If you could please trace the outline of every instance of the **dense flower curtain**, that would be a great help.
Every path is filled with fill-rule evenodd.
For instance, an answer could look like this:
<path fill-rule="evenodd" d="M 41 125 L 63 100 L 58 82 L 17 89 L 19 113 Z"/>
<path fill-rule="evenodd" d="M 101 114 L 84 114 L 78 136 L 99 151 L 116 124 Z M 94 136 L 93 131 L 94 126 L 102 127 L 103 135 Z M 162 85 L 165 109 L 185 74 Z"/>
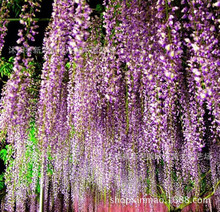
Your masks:
<path fill-rule="evenodd" d="M 219 105 L 219 76 L 219 26 L 218 14 L 220 3 L 215 1 L 195 0 L 172 1 L 168 0 L 149 1 L 139 0 L 130 1 L 116 0 L 103 1 L 104 10 L 100 16 L 95 16 L 86 1 L 54 0 L 52 16 L 45 35 L 43 44 L 44 58 L 40 84 L 38 92 L 33 92 L 35 71 L 31 44 L 37 32 L 37 24 L 33 19 L 40 9 L 41 0 L 30 0 L 24 2 L 20 16 L 21 28 L 18 33 L 18 47 L 12 75 L 5 85 L 1 102 L 1 115 L 0 120 L 1 138 L 12 145 L 5 176 L 7 189 L 5 207 L 7 211 L 37 211 L 39 207 L 47 211 L 71 211 L 74 207 L 83 212 L 83 206 L 89 195 L 94 199 L 93 204 L 103 200 L 107 203 L 111 197 L 132 198 L 147 194 L 153 197 L 162 197 L 170 210 L 169 199 L 175 196 L 205 198 L 211 192 L 215 197 L 215 205 L 219 208 L 220 189 L 218 185 L 220 180 Z M 2 49 L 7 29 L 7 21 L 2 21 L 8 17 L 7 1 L 2 0 L 1 19 L 0 50 Z M 20 50 L 24 47 L 29 50 L 24 53 Z M 205 189 L 200 183 L 205 182 Z M 208 152 L 208 157 L 204 157 Z"/>

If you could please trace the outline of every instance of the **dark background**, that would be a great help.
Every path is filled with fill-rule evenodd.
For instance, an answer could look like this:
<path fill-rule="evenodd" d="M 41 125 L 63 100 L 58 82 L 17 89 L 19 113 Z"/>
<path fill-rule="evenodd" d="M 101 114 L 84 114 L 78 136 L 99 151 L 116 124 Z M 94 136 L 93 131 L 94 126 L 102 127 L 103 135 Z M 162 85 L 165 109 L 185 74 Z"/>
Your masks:
<path fill-rule="evenodd" d="M 18 30 L 21 26 L 19 22 L 20 21 L 11 21 L 8 25 L 8 30 L 7 35 L 5 38 L 5 45 L 2 51 L 2 56 L 8 59 L 9 57 L 14 56 L 10 51 L 11 48 L 17 45 L 16 40 L 17 42 L 18 36 L 17 37 Z M 36 18 L 49 18 L 51 17 L 52 9 L 52 5 L 53 1 L 49 0 L 43 0 L 41 4 L 41 12 L 36 15 Z M 37 24 L 39 25 L 38 32 L 39 34 L 35 36 L 35 42 L 33 42 L 33 46 L 40 47 L 42 46 L 45 30 L 48 24 L 48 21 L 39 21 Z M 86 2 L 90 5 L 91 8 L 95 9 L 98 4 L 102 4 L 103 2 L 103 0 L 90 0 Z M 11 11 L 10 14 L 10 18 L 17 18 L 20 16 L 16 15 L 15 11 Z M 15 9 L 18 13 L 20 8 L 19 7 Z"/>

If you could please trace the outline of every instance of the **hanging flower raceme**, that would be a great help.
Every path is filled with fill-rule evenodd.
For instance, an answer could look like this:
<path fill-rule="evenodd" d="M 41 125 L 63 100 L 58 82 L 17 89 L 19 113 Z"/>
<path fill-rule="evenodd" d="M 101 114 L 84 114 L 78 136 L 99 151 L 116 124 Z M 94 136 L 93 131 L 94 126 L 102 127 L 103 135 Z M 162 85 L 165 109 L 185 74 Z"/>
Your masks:
<path fill-rule="evenodd" d="M 61 95 L 64 86 L 64 81 L 68 81 L 68 77 L 66 75 L 66 67 L 65 69 L 66 61 L 65 57 L 66 55 L 66 51 L 65 47 L 67 42 L 67 38 L 68 32 L 66 20 L 68 12 L 65 1 L 55 1 L 53 4 L 52 22 L 50 25 L 50 30 L 46 36 L 44 43 L 45 62 L 43 66 L 42 77 L 42 81 L 40 91 L 40 97 L 38 110 L 39 116 L 38 120 L 39 132 L 39 138 L 46 150 L 48 145 L 56 149 L 56 145 L 60 146 L 65 139 L 68 133 L 64 130 L 64 136 L 62 140 L 59 140 L 59 129 L 63 129 L 63 126 L 67 123 L 59 121 L 59 117 L 68 115 L 64 113 L 61 116 L 59 109 L 61 108 L 62 98 L 66 98 Z"/>
<path fill-rule="evenodd" d="M 87 30 L 89 26 L 89 19 L 90 19 L 89 15 L 91 11 L 89 7 L 85 1 L 73 1 L 70 5 L 69 9 L 69 13 L 72 14 L 67 20 L 68 24 L 68 29 L 69 33 L 67 43 L 66 45 L 69 52 L 68 56 L 70 61 L 69 60 L 70 68 L 69 73 L 68 94 L 69 92 L 68 101 L 68 112 L 69 124 L 72 128 L 73 124 L 75 129 L 76 127 L 76 131 L 80 131 L 77 126 L 81 125 L 83 120 L 81 120 L 83 115 L 85 111 L 81 107 L 86 106 L 82 103 L 84 96 L 84 89 L 87 89 L 82 83 L 86 83 L 87 77 L 86 79 L 86 74 L 84 70 L 85 59 L 84 58 L 84 54 L 86 50 L 86 41 L 89 34 Z M 82 95 L 80 94 L 82 91 Z"/>
<path fill-rule="evenodd" d="M 196 182 L 196 196 L 199 193 L 198 184 L 199 173 L 198 156 L 204 146 L 204 142 L 203 141 L 205 133 L 204 118 L 206 103 L 211 104 L 208 89 L 211 84 L 210 82 L 213 82 L 213 89 L 216 89 L 216 75 L 217 71 L 216 62 L 214 54 L 216 53 L 216 43 L 217 41 L 213 32 L 208 33 L 208 28 L 212 28 L 211 22 L 208 17 L 212 17 L 212 13 L 207 9 L 211 7 L 211 5 L 205 1 L 195 2 L 197 1 L 189 1 L 182 4 L 183 7 L 182 12 L 182 22 L 187 30 L 184 33 L 184 40 L 183 44 L 189 48 L 185 47 L 187 64 L 187 66 L 183 72 L 180 82 L 180 93 L 184 94 L 180 99 L 182 106 L 183 114 L 182 118 L 183 126 L 183 135 L 186 142 L 182 149 L 186 149 L 183 154 L 183 160 L 188 161 L 185 166 L 184 170 L 188 170 L 184 175 L 187 176 L 189 171 L 191 175 Z M 207 71 L 203 73 L 203 69 L 208 67 L 210 67 L 210 72 Z M 211 48 L 213 53 L 209 53 Z M 210 37 L 210 33 L 213 35 Z"/>
<path fill-rule="evenodd" d="M 31 99 L 33 99 L 31 90 L 33 83 L 31 77 L 34 71 L 33 60 L 31 57 L 31 52 L 33 48 L 30 46 L 30 42 L 34 40 L 35 30 L 37 27 L 36 23 L 32 20 L 40 6 L 39 2 L 33 1 L 29 1 L 23 5 L 20 16 L 20 23 L 23 28 L 19 30 L 17 44 L 19 44 L 14 62 L 13 72 L 10 78 L 7 82 L 4 88 L 2 102 L 1 127 L 1 131 L 6 134 L 7 132 L 7 142 L 13 144 L 15 160 L 11 164 L 6 175 L 7 189 L 7 200 L 6 207 L 8 211 L 14 211 L 14 206 L 16 202 L 16 211 L 25 211 L 25 202 L 27 198 L 27 193 L 31 190 L 27 175 L 28 167 L 27 169 L 28 164 L 24 163 L 26 149 L 28 145 L 28 130 L 31 119 L 34 115 L 33 114 Z M 10 174 L 11 170 L 13 173 L 13 178 Z"/>
<path fill-rule="evenodd" d="M 187 17 L 191 22 L 190 28 L 192 32 L 190 37 L 185 38 L 185 43 L 189 50 L 190 57 L 188 61 L 188 67 L 190 87 L 194 88 L 195 99 L 193 103 L 194 110 L 193 114 L 197 116 L 194 132 L 196 133 L 197 141 L 192 148 L 196 149 L 201 152 L 201 147 L 205 145 L 202 141 L 204 137 L 208 137 L 210 147 L 210 164 L 212 172 L 213 186 L 219 180 L 220 175 L 215 171 L 219 169 L 216 154 L 216 150 L 218 151 L 218 145 L 220 124 L 219 119 L 219 100 L 220 102 L 219 93 L 219 53 L 218 43 L 219 43 L 218 37 L 217 20 L 219 3 L 211 4 L 210 2 L 202 1 L 198 3 L 195 1 L 187 1 L 189 7 L 184 9 L 187 11 Z M 208 110 L 209 116 L 210 126 L 205 125 L 205 111 Z M 206 129 L 210 129 L 209 135 L 205 135 Z"/>
<path fill-rule="evenodd" d="M 65 153 L 58 151 L 61 148 L 69 153 L 69 135 L 70 129 L 67 120 L 67 91 L 68 75 L 66 65 L 68 59 L 66 56 L 68 53 L 66 48 L 67 40 L 69 34 L 67 22 L 68 18 L 68 1 L 57 0 L 53 4 L 52 21 L 48 28 L 49 30 L 46 34 L 44 41 L 44 55 L 45 61 L 43 65 L 42 75 L 41 76 L 42 80 L 40 90 L 40 98 L 38 108 L 38 118 L 37 122 L 38 130 L 38 137 L 40 144 L 40 149 L 42 150 L 41 163 L 41 191 L 40 195 L 43 195 L 54 200 L 56 207 L 58 207 L 59 201 L 59 195 L 69 190 L 69 185 L 63 182 L 63 175 L 68 178 L 69 172 L 66 168 L 64 161 L 68 162 L 68 157 L 65 157 Z M 43 205 L 51 210 L 53 206 L 46 201 Z M 51 168 L 49 174 L 47 167 Z"/>
<path fill-rule="evenodd" d="M 4 39 L 7 33 L 7 24 L 10 22 L 6 19 L 9 17 L 9 13 L 8 4 L 9 4 L 8 0 L 3 0 L 2 2 L 1 0 L 0 16 L 0 56 L 4 45 L 5 39 Z"/>
<path fill-rule="evenodd" d="M 86 122 L 81 111 L 84 112 L 85 105 L 83 91 L 87 88 L 86 83 L 86 78 L 84 78 L 83 68 L 84 63 L 83 54 L 86 37 L 89 37 L 87 32 L 90 9 L 85 2 L 60 0 L 53 3 L 52 23 L 50 25 L 50 29 L 44 42 L 45 56 L 45 61 L 42 74 L 42 82 L 40 91 L 39 114 L 38 122 L 39 130 L 39 137 L 44 153 L 42 163 L 42 186 L 45 190 L 45 195 L 48 195 L 50 182 L 53 182 L 53 186 L 50 188 L 51 196 L 55 201 L 57 208 L 59 204 L 59 194 L 63 194 L 68 200 L 71 183 L 67 180 L 72 178 L 70 175 L 74 174 L 68 164 L 71 157 L 64 157 L 65 153 L 61 154 L 58 150 L 58 148 L 64 149 L 68 152 L 75 150 L 75 138 L 77 142 L 80 134 L 83 137 L 82 127 Z M 51 150 L 54 156 L 50 162 L 54 171 L 51 177 L 47 175 L 46 167 L 48 163 L 48 154 Z M 70 133 L 74 126 L 76 135 L 71 138 Z M 77 187 L 74 182 L 72 190 Z M 66 207 L 68 207 L 69 202 L 66 200 Z M 82 171 L 82 165 L 78 171 Z M 76 192 L 71 195 L 77 196 Z M 78 179 L 74 176 L 72 179 Z M 72 162 L 77 164 L 77 161 Z M 64 180 L 62 176 L 65 176 Z"/>
<path fill-rule="evenodd" d="M 220 77 L 218 68 L 220 63 L 219 60 L 218 36 L 217 21 L 217 4 L 212 4 L 205 1 L 201 1 L 197 6 L 195 2 L 189 2 L 190 7 L 188 11 L 188 18 L 192 23 L 191 28 L 193 31 L 191 38 L 186 38 L 185 41 L 186 44 L 190 50 L 190 54 L 191 56 L 188 62 L 189 66 L 190 77 L 191 77 L 196 90 L 195 89 L 196 98 L 200 107 L 204 107 L 204 103 L 210 112 L 215 117 L 212 124 L 213 130 L 212 128 L 213 139 L 216 140 L 219 134 L 219 99 L 218 95 L 219 91 L 219 77 Z"/>
<path fill-rule="evenodd" d="M 17 52 L 14 63 L 13 72 L 5 87 L 3 92 L 2 107 L 3 112 L 1 116 L 1 128 L 3 131 L 8 128 L 7 132 L 9 137 L 8 141 L 13 143 L 14 141 L 9 138 L 13 138 L 16 140 L 13 133 L 15 132 L 20 134 L 21 136 L 25 136 L 27 128 L 29 124 L 31 114 L 30 107 L 30 103 L 29 99 L 32 98 L 30 94 L 31 84 L 31 75 L 33 74 L 34 68 L 32 61 L 31 54 L 33 47 L 30 46 L 30 42 L 34 40 L 34 36 L 36 33 L 35 29 L 38 27 L 32 19 L 35 15 L 35 11 L 38 11 L 40 4 L 36 2 L 34 4 L 31 0 L 22 7 L 22 12 L 20 16 L 21 20 L 20 22 L 23 28 L 19 30 L 17 43 L 21 45 L 17 47 Z M 12 129 L 17 126 L 21 127 L 17 129 Z"/>

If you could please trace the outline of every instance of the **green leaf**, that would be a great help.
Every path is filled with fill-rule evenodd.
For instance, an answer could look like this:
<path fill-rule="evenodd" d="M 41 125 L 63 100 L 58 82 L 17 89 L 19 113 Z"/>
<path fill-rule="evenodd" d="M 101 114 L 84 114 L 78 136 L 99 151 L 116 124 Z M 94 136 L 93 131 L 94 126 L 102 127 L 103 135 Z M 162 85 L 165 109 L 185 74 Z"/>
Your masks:
<path fill-rule="evenodd" d="M 8 62 L 13 63 L 14 61 L 14 57 L 10 57 L 8 60 Z"/>
<path fill-rule="evenodd" d="M 12 57 L 9 58 L 8 61 L 3 57 L 1 58 L 0 59 L 0 74 L 3 79 L 4 76 L 9 77 L 10 77 L 11 74 L 13 70 L 13 64 L 14 58 Z"/>
<path fill-rule="evenodd" d="M 4 174 L 1 174 L 0 177 L 0 190 L 4 189 L 5 185 L 5 184 L 4 181 L 5 183 Z"/>
<path fill-rule="evenodd" d="M 66 65 L 66 68 L 69 69 L 70 69 L 71 65 L 69 61 Z"/>
<path fill-rule="evenodd" d="M 103 10 L 103 6 L 101 4 L 97 4 L 96 7 L 96 9 L 95 10 L 99 12 L 101 12 Z"/>
<path fill-rule="evenodd" d="M 5 163 L 7 159 L 7 150 L 6 149 L 2 149 L 0 152 L 0 157 L 4 162 Z"/>

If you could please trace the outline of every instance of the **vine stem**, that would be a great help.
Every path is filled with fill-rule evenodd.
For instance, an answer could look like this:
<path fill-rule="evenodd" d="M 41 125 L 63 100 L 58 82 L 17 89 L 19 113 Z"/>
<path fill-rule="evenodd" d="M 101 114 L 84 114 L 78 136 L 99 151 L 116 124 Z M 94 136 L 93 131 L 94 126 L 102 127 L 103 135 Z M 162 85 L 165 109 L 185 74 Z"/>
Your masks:
<path fill-rule="evenodd" d="M 1 20 L 6 21 L 13 22 L 17 22 L 23 19 L 20 18 L 5 18 Z M 32 21 L 43 21 L 47 22 L 48 20 L 48 22 L 52 20 L 51 18 L 32 18 Z M 92 11 L 96 11 L 96 9 L 92 8 L 91 9 Z"/>
<path fill-rule="evenodd" d="M 41 172 L 40 187 L 40 197 L 39 208 L 39 212 L 43 212 L 44 210 L 43 211 L 44 199 L 44 152 L 43 154 Z"/>
<path fill-rule="evenodd" d="M 21 18 L 7 18 L 2 20 L 6 20 L 10 22 L 16 22 L 22 20 Z M 48 18 L 32 18 L 33 21 L 49 21 L 52 19 Z"/>

